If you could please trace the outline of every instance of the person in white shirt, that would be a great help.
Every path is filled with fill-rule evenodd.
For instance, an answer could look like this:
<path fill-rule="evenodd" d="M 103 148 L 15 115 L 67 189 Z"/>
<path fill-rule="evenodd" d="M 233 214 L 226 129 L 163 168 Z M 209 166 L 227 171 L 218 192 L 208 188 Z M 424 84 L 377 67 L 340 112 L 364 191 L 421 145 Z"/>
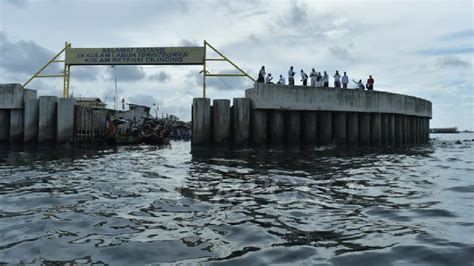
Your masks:
<path fill-rule="evenodd" d="M 285 85 L 285 80 L 283 76 L 281 74 L 279 80 L 277 84 L 284 85 Z"/>
<path fill-rule="evenodd" d="M 333 75 L 334 79 L 334 87 L 336 88 L 340 88 L 341 86 L 340 81 L 340 77 L 341 77 L 337 69 L 336 72 L 334 76 Z"/>
<path fill-rule="evenodd" d="M 345 71 L 344 74 L 341 79 L 342 84 L 343 88 L 347 89 L 348 84 L 349 80 L 347 75 Z"/>
<path fill-rule="evenodd" d="M 318 72 L 317 79 L 317 87 L 322 87 L 323 85 L 323 77 L 321 73 L 322 72 Z"/>
<path fill-rule="evenodd" d="M 257 82 L 262 83 L 264 83 L 265 73 L 265 66 L 262 66 L 259 72 L 259 73 L 258 77 Z"/>
<path fill-rule="evenodd" d="M 293 70 L 293 66 L 291 66 L 289 72 L 288 70 L 288 75 L 289 85 L 294 85 L 294 78 L 295 72 Z"/>
<path fill-rule="evenodd" d="M 316 87 L 317 73 L 313 67 L 312 70 L 310 74 L 310 77 L 311 87 Z"/>
<path fill-rule="evenodd" d="M 301 81 L 303 82 L 303 86 L 307 86 L 307 82 L 308 76 L 304 71 L 305 70 L 301 69 Z"/>
<path fill-rule="evenodd" d="M 325 87 L 329 87 L 329 79 L 328 75 L 326 71 L 324 71 L 323 80 L 323 86 Z"/>
<path fill-rule="evenodd" d="M 266 78 L 265 83 L 269 84 L 272 83 L 274 82 L 272 82 L 273 78 L 271 74 L 272 73 L 268 73 L 267 77 Z"/>

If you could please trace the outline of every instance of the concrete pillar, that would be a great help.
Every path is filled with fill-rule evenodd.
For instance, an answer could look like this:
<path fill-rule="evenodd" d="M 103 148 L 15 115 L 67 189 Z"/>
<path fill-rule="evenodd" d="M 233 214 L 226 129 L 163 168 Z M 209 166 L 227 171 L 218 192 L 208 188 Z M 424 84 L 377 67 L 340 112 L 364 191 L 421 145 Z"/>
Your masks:
<path fill-rule="evenodd" d="M 395 115 L 393 114 L 389 114 L 388 117 L 388 146 L 394 147 L 396 146 L 395 135 L 396 126 L 395 125 Z"/>
<path fill-rule="evenodd" d="M 221 145 L 225 144 L 229 144 L 230 128 L 230 100 L 222 99 L 213 100 L 213 110 L 212 114 L 213 118 L 212 117 L 213 140 L 215 144 Z"/>
<path fill-rule="evenodd" d="M 352 146 L 356 146 L 358 145 L 359 131 L 359 114 L 355 112 L 350 112 L 348 113 L 347 114 L 347 125 L 346 129 L 347 133 L 347 141 L 348 145 Z"/>
<path fill-rule="evenodd" d="M 57 97 L 53 96 L 39 96 L 39 111 L 38 141 L 42 142 L 49 141 L 55 141 L 56 129 L 57 123 L 56 121 L 57 117 L 56 112 L 57 114 L 56 104 L 57 106 Z"/>
<path fill-rule="evenodd" d="M 429 135 L 429 131 L 430 125 L 429 127 L 430 119 L 428 118 L 424 118 L 425 124 L 425 142 L 428 143 L 429 143 L 430 139 Z"/>
<path fill-rule="evenodd" d="M 298 111 L 290 111 L 286 112 L 286 121 L 287 119 L 286 127 L 287 147 L 290 149 L 298 149 L 300 148 L 301 136 L 301 113 Z"/>
<path fill-rule="evenodd" d="M 332 113 L 327 111 L 323 111 L 319 113 L 319 137 L 320 137 L 319 141 L 320 145 L 329 145 L 333 144 L 332 119 Z"/>
<path fill-rule="evenodd" d="M 57 142 L 74 142 L 74 122 L 75 104 L 76 102 L 74 98 L 59 98 L 57 106 L 57 127 L 56 138 Z"/>
<path fill-rule="evenodd" d="M 10 111 L 10 120 L 9 141 L 12 142 L 23 142 L 23 130 L 24 126 L 23 117 L 23 110 L 19 109 L 13 109 L 11 110 Z"/>
<path fill-rule="evenodd" d="M 406 115 L 403 116 L 404 128 L 404 133 L 405 133 L 404 137 L 404 141 L 405 145 L 409 146 L 410 144 L 410 139 L 409 132 L 410 134 L 409 121 L 409 117 Z"/>
<path fill-rule="evenodd" d="M 364 146 L 369 146 L 371 138 L 370 139 L 371 128 L 370 124 L 371 120 L 370 115 L 369 113 L 360 113 L 359 116 L 359 145 Z"/>
<path fill-rule="evenodd" d="M 426 144 L 426 137 L 424 123 L 424 119 L 423 117 L 419 117 L 420 129 L 420 134 L 421 142 L 422 144 Z"/>
<path fill-rule="evenodd" d="M 271 146 L 275 147 L 279 147 L 284 145 L 284 130 L 285 126 L 284 119 L 284 112 L 279 110 L 272 110 L 270 116 L 270 133 L 269 131 L 270 142 Z"/>
<path fill-rule="evenodd" d="M 420 129 L 419 117 L 414 116 L 416 117 L 414 117 L 415 127 L 415 141 L 417 145 L 420 145 L 421 144 Z"/>
<path fill-rule="evenodd" d="M 252 116 L 251 123 L 252 128 L 251 132 L 252 140 L 253 144 L 257 146 L 265 146 L 267 141 L 267 110 L 259 109 L 253 109 L 252 112 Z"/>
<path fill-rule="evenodd" d="M 386 147 L 389 146 L 389 114 L 382 114 L 381 116 L 382 134 L 382 146 Z"/>
<path fill-rule="evenodd" d="M 371 116 L 371 145 L 376 146 L 381 146 L 382 134 L 382 129 L 381 114 L 379 113 L 372 113 Z"/>
<path fill-rule="evenodd" d="M 6 142 L 9 140 L 10 132 L 9 134 L 10 128 L 10 110 L 2 109 L 0 109 L 0 142 Z"/>
<path fill-rule="evenodd" d="M 406 146 L 407 144 L 407 136 L 405 120 L 405 115 L 400 115 L 401 123 L 401 133 L 402 135 L 401 146 Z"/>
<path fill-rule="evenodd" d="M 38 121 L 39 107 L 39 103 L 38 99 L 29 99 L 25 101 L 24 108 L 24 137 L 23 141 L 26 142 L 30 142 L 37 141 L 38 139 Z"/>
<path fill-rule="evenodd" d="M 413 145 L 417 145 L 416 136 L 416 120 L 414 116 L 410 116 L 409 118 L 410 128 L 410 144 Z"/>
<path fill-rule="evenodd" d="M 314 148 L 317 144 L 318 140 L 317 117 L 317 112 L 313 111 L 307 111 L 309 112 L 304 112 L 302 115 L 302 137 L 303 147 L 306 149 L 314 149 Z"/>
<path fill-rule="evenodd" d="M 210 106 L 210 98 L 194 98 L 192 108 L 192 145 L 205 145 L 210 143 L 211 137 L 211 129 Z"/>
<path fill-rule="evenodd" d="M 403 146 L 403 136 L 402 131 L 403 133 L 403 128 L 402 115 L 395 115 L 395 145 L 396 147 L 400 147 Z"/>
<path fill-rule="evenodd" d="M 250 134 L 250 119 L 251 103 L 250 99 L 246 98 L 234 98 L 233 101 L 233 144 L 236 145 L 244 145 L 242 146 L 248 145 Z"/>
<path fill-rule="evenodd" d="M 346 145 L 347 143 L 347 135 L 346 124 L 347 122 L 346 117 L 346 113 L 344 112 L 334 112 L 333 115 L 334 119 L 333 124 L 334 122 L 334 140 L 337 145 Z"/>
<path fill-rule="evenodd" d="M 24 91 L 21 85 L 22 84 L 0 84 L 0 109 L 22 109 L 23 107 L 23 93 Z"/>

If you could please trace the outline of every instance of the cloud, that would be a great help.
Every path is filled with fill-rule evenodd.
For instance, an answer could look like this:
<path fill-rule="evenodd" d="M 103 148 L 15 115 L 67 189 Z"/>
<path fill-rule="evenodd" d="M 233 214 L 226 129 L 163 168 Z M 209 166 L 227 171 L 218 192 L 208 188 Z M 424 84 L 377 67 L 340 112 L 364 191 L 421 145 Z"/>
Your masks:
<path fill-rule="evenodd" d="M 178 44 L 178 46 L 189 46 L 193 47 L 198 46 L 202 46 L 202 44 L 199 44 L 196 40 L 192 40 L 182 39 Z"/>
<path fill-rule="evenodd" d="M 115 69 L 117 80 L 119 83 L 121 81 L 126 82 L 134 82 L 144 80 L 146 76 L 146 74 L 142 66 L 127 66 L 117 65 L 116 67 L 115 65 Z M 115 77 L 114 68 L 111 67 L 107 69 L 106 74 L 106 79 L 109 80 L 114 80 Z"/>
<path fill-rule="evenodd" d="M 458 67 L 467 68 L 472 67 L 472 66 L 471 62 L 470 62 L 453 57 L 445 57 L 438 60 L 437 65 L 441 67 Z"/>
<path fill-rule="evenodd" d="M 131 103 L 135 104 L 148 106 L 151 107 L 155 104 L 159 106 L 162 105 L 162 102 L 154 97 L 153 95 L 143 94 L 139 94 L 128 97 L 126 100 L 127 103 Z"/>
<path fill-rule="evenodd" d="M 97 81 L 102 69 L 101 69 L 97 67 L 85 66 L 87 67 L 79 66 L 75 66 L 71 68 L 71 72 L 70 77 L 73 79 L 80 81 Z"/>
<path fill-rule="evenodd" d="M 352 59 L 349 52 L 347 48 L 342 47 L 338 45 L 334 45 L 329 47 L 328 48 L 328 49 L 332 55 L 333 54 L 336 57 L 343 60 L 350 60 Z"/>
<path fill-rule="evenodd" d="M 54 56 L 53 52 L 43 47 L 32 41 L 19 41 L 15 42 L 8 39 L 5 33 L 1 30 L 0 35 L 0 67 L 11 73 L 29 75 L 31 76 L 50 60 Z M 62 70 L 58 64 L 51 64 L 44 73 L 52 73 L 56 74 L 61 73 Z"/>
<path fill-rule="evenodd" d="M 277 21 L 280 26 L 285 28 L 298 27 L 302 25 L 307 23 L 308 21 L 307 7 L 305 3 L 298 3 L 294 0 L 291 4 L 291 5 L 287 11 L 281 16 L 277 19 Z"/>
<path fill-rule="evenodd" d="M 206 77 L 206 87 L 214 89 L 218 91 L 233 91 L 231 90 L 243 91 L 251 87 L 253 82 L 249 78 L 242 76 L 243 77 Z M 186 83 L 191 87 L 202 87 L 202 74 L 197 71 L 190 71 L 187 77 Z M 235 74 L 239 72 L 236 70 L 221 70 L 223 71 L 212 72 L 212 74 Z"/>
<path fill-rule="evenodd" d="M 447 48 L 431 48 L 417 51 L 418 54 L 422 55 L 433 56 L 440 55 L 459 54 L 463 54 L 474 53 L 474 47 L 449 47 Z"/>
<path fill-rule="evenodd" d="M 446 41 L 464 39 L 469 39 L 473 40 L 474 38 L 474 29 L 466 29 L 468 30 L 464 30 L 445 34 L 439 37 L 438 40 L 442 40 Z"/>
<path fill-rule="evenodd" d="M 4 0 L 6 3 L 12 6 L 14 6 L 19 8 L 23 8 L 27 6 L 28 6 L 30 1 L 26 0 Z"/>
<path fill-rule="evenodd" d="M 169 75 L 165 72 L 164 71 L 160 71 L 160 72 L 149 76 L 148 79 L 151 81 L 159 82 L 164 83 L 170 80 L 171 79 L 170 75 Z"/>

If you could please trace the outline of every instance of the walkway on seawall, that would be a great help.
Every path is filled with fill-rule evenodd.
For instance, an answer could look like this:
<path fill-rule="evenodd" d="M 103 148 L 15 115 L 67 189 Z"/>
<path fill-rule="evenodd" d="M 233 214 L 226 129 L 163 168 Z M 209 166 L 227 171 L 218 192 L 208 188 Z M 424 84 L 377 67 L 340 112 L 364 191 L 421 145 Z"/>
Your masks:
<path fill-rule="evenodd" d="M 194 98 L 192 112 L 193 122 L 193 146 L 217 145 L 242 146 L 278 147 L 311 149 L 315 147 L 335 144 L 341 146 L 365 146 L 404 147 L 429 143 L 429 121 L 432 117 L 432 105 L 430 101 L 411 96 L 379 91 L 364 91 L 352 89 L 342 89 L 319 87 L 310 87 L 255 83 L 253 88 L 246 90 L 245 98 L 234 98 L 232 107 L 228 102 L 221 104 L 221 100 L 214 100 L 213 107 L 209 98 Z"/>

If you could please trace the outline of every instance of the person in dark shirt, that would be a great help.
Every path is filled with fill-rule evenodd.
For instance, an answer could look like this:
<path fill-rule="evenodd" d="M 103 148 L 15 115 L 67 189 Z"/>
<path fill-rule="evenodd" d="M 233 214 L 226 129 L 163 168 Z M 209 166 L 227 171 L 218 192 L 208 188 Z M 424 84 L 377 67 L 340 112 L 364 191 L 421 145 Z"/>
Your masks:
<path fill-rule="evenodd" d="M 259 72 L 258 78 L 257 81 L 259 83 L 264 83 L 265 81 L 265 66 L 262 66 Z"/>
<path fill-rule="evenodd" d="M 374 80 L 371 75 L 369 75 L 369 79 L 367 81 L 367 90 L 373 90 L 374 84 Z"/>

